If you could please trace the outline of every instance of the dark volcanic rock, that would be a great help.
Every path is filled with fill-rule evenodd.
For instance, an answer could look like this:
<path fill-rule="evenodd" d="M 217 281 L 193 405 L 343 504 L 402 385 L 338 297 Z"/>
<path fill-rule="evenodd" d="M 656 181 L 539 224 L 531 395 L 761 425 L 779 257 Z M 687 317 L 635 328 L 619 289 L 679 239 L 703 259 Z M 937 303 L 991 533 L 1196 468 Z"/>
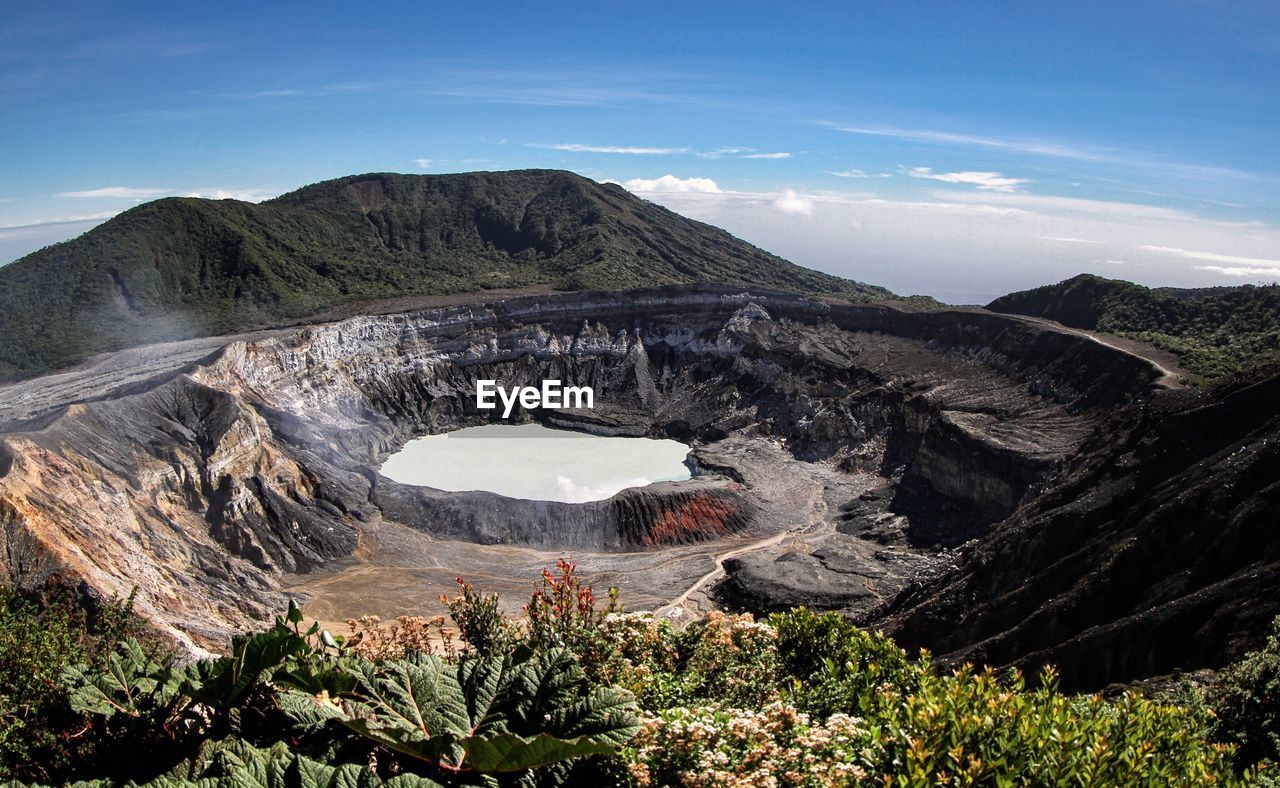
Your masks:
<path fill-rule="evenodd" d="M 913 552 L 886 548 L 857 539 L 836 537 L 809 554 L 788 552 L 775 559 L 750 554 L 726 560 L 727 579 L 717 588 L 717 596 L 732 607 L 758 612 L 778 612 L 801 606 L 850 612 L 864 612 L 884 600 L 878 590 L 886 579 L 908 578 L 927 559 Z"/>
<path fill-rule="evenodd" d="M 1280 519 L 1280 377 L 1223 391 L 1169 393 L 1141 406 L 1121 411 L 1085 444 L 1077 458 L 1063 468 L 1049 488 L 963 552 L 954 568 L 910 589 L 874 619 L 904 644 L 927 646 L 947 660 L 1033 667 L 1045 662 L 1059 665 L 1067 685 L 1087 689 L 1183 669 L 1220 665 L 1259 641 L 1276 612 L 1280 591 Z"/>
<path fill-rule="evenodd" d="M 755 508 L 739 486 L 720 482 L 660 483 L 624 490 L 607 500 L 575 503 L 513 499 L 487 492 L 444 492 L 397 483 L 381 477 L 373 499 L 385 517 L 409 524 L 428 524 L 432 534 L 484 544 L 521 544 L 547 547 L 616 550 L 686 544 L 728 537 L 750 526 Z"/>

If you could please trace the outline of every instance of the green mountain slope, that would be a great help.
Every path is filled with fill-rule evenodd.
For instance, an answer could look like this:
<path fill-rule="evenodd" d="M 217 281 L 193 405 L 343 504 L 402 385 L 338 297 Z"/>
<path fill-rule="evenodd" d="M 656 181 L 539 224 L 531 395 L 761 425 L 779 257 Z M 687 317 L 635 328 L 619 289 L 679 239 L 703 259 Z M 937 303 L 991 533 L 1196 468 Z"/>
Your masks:
<path fill-rule="evenodd" d="M 76 362 L 90 354 L 150 342 L 221 333 L 301 319 L 332 306 L 364 300 L 541 285 L 564 289 L 616 289 L 695 281 L 741 282 L 857 300 L 891 297 L 889 291 L 802 268 L 713 228 L 632 196 L 618 185 L 599 184 L 567 172 L 533 170 L 451 175 L 368 174 L 318 183 L 261 204 L 182 198 L 163 199 L 134 208 L 78 238 L 29 255 L 0 269 L 0 380 L 30 376 Z"/>
<path fill-rule="evenodd" d="M 1047 318 L 1071 327 L 1108 332 L 1141 340 L 1177 354 L 1185 368 L 1209 378 L 1238 373 L 1248 375 L 1280 362 L 1280 285 L 1186 289 L 1148 288 L 1128 282 L 1083 274 L 1057 284 L 1009 294 L 986 306 L 993 311 Z"/>

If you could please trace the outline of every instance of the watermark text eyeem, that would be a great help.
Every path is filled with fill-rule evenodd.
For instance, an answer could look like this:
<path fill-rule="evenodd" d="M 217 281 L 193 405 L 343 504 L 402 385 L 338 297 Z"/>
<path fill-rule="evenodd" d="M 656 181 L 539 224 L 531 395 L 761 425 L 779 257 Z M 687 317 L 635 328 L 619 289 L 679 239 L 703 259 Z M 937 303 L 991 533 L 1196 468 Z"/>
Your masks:
<path fill-rule="evenodd" d="M 476 380 L 476 408 L 481 409 L 496 409 L 500 399 L 503 409 L 502 419 L 509 418 L 517 402 L 523 409 L 546 408 L 592 409 L 594 405 L 594 389 L 589 386 L 563 386 L 560 380 L 551 379 L 542 381 L 541 387 L 517 386 L 509 390 L 490 379 Z"/>

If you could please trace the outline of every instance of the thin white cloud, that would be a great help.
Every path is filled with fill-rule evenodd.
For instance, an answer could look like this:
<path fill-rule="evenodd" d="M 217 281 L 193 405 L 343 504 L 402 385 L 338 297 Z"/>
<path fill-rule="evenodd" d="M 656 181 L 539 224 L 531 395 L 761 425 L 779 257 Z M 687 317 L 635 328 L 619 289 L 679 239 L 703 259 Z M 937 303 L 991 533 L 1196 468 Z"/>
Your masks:
<path fill-rule="evenodd" d="M 788 214 L 808 216 L 814 214 L 815 206 L 813 199 L 806 195 L 799 194 L 793 190 L 786 190 L 772 202 L 773 207 L 782 212 Z"/>
<path fill-rule="evenodd" d="M 188 191 L 169 189 L 121 187 L 107 187 L 96 189 L 61 193 L 57 196 L 82 199 L 124 199 L 136 202 L 166 196 L 179 196 L 219 200 L 224 199 L 231 199 L 249 202 L 260 202 L 278 195 L 278 191 L 255 189 L 230 189 L 218 187 L 203 188 Z"/>
<path fill-rule="evenodd" d="M 823 271 L 889 287 L 897 293 L 929 293 L 956 303 L 984 303 L 1001 294 L 1062 280 L 1084 271 L 1127 278 L 1149 286 L 1198 287 L 1274 279 L 1269 269 L 1280 268 L 1280 262 L 1246 264 L 1201 259 L 1204 268 L 1178 256 L 1137 249 L 1135 237 L 1173 249 L 1213 249 L 1215 254 L 1253 260 L 1279 257 L 1269 251 L 1280 248 L 1280 227 L 1258 223 L 1227 222 L 1183 211 L 1104 201 L 950 189 L 936 191 L 928 199 L 898 200 L 872 194 L 838 191 L 791 194 L 725 190 L 719 193 L 664 193 L 646 197 L 686 216 L 716 225 L 783 257 Z M 1072 239 L 1058 243 L 1047 239 Z"/>
<path fill-rule="evenodd" d="M 224 98 L 235 100 L 242 99 L 285 98 L 317 95 L 318 91 L 310 91 L 292 88 L 271 89 L 227 92 L 218 95 Z"/>
<path fill-rule="evenodd" d="M 693 193 L 716 194 L 723 192 L 714 180 L 698 177 L 682 179 L 669 174 L 655 179 L 631 179 L 622 184 L 627 190 L 637 193 Z"/>
<path fill-rule="evenodd" d="M 1269 266 L 1280 266 L 1280 260 L 1272 259 L 1255 258 L 1201 251 L 1188 250 L 1180 248 L 1154 245 L 1143 245 L 1138 248 L 1145 250 L 1164 253 L 1192 259 L 1237 264 L 1245 266 L 1261 266 L 1265 268 Z M 1219 270 L 1215 267 L 1200 266 L 1204 270 Z M 1235 275 L 1248 275 L 1246 274 L 1231 274 Z"/>
<path fill-rule="evenodd" d="M 278 196 L 275 191 L 252 190 L 216 189 L 200 190 L 189 192 L 184 195 L 188 197 L 218 200 L 228 199 L 256 203 Z"/>
<path fill-rule="evenodd" d="M 749 148 L 730 146 L 724 146 L 712 151 L 704 151 L 695 153 L 696 156 L 707 159 L 719 159 L 728 156 L 734 156 L 746 153 L 750 153 L 753 149 Z"/>
<path fill-rule="evenodd" d="M 710 151 L 693 151 L 687 147 L 662 147 L 591 145 L 576 143 L 526 143 L 527 147 L 571 152 L 634 155 L 674 155 L 691 153 L 700 158 L 715 160 L 726 158 L 757 159 L 788 159 L 794 155 L 790 152 L 783 151 L 767 152 L 759 152 L 752 148 L 735 146 L 724 146 Z"/>
<path fill-rule="evenodd" d="M 420 168 L 425 169 L 430 167 L 432 163 L 432 160 L 427 158 L 419 158 L 414 160 L 414 163 Z"/>
<path fill-rule="evenodd" d="M 22 255 L 35 250 L 49 243 L 60 241 L 78 234 L 114 216 L 117 212 L 105 212 L 90 215 L 49 220 L 26 224 L 0 226 L 0 265 L 4 265 Z"/>
<path fill-rule="evenodd" d="M 1093 240 L 1073 237 L 1051 236 L 1042 236 L 1042 239 L 1052 241 L 1065 243 L 1084 244 L 1095 245 L 1102 242 Z"/>
<path fill-rule="evenodd" d="M 1025 154 L 1092 162 L 1103 162 L 1139 167 L 1164 173 L 1205 179 L 1230 178 L 1255 180 L 1260 177 L 1275 178 L 1264 174 L 1229 167 L 1167 160 L 1141 151 L 1127 150 L 1092 145 L 1070 144 L 1040 139 L 987 136 L 928 129 L 906 129 L 893 127 L 852 125 L 823 120 L 811 121 L 816 125 L 846 133 L 938 144 L 983 147 Z"/>
<path fill-rule="evenodd" d="M 162 195 L 174 193 L 172 189 L 140 188 L 118 186 L 76 191 L 64 192 L 59 194 L 60 197 L 91 199 L 146 199 Z"/>
<path fill-rule="evenodd" d="M 860 169 L 850 169 L 842 171 L 828 171 L 827 174 L 838 177 L 845 178 L 863 179 L 878 178 L 888 178 L 892 177 L 892 173 L 868 173 Z"/>
<path fill-rule="evenodd" d="M 668 155 L 681 154 L 689 152 L 689 148 L 645 147 L 621 146 L 602 146 L 571 143 L 550 144 L 536 143 L 527 143 L 527 147 L 573 152 L 598 153 L 632 155 Z"/>
<path fill-rule="evenodd" d="M 0 227 L 0 267 L 14 260 L 48 245 L 64 241 L 81 234 L 114 215 L 118 212 L 111 211 L 86 215 L 55 218 L 24 224 L 12 224 Z"/>
<path fill-rule="evenodd" d="M 769 152 L 761 152 L 751 147 L 729 146 L 723 146 L 714 150 L 706 151 L 697 151 L 694 155 L 700 158 L 716 160 L 728 157 L 744 159 L 786 159 L 791 158 L 793 154 L 785 151 Z"/>
<path fill-rule="evenodd" d="M 1265 279 L 1270 278 L 1275 279 L 1280 278 L 1280 266 L 1272 267 L 1237 266 L 1196 266 L 1196 269 L 1233 277 L 1245 277 Z"/>
<path fill-rule="evenodd" d="M 1029 182 L 1025 179 L 1007 177 L 998 172 L 982 171 L 964 171 L 944 173 L 934 173 L 930 167 L 916 167 L 906 171 L 910 177 L 934 180 L 950 183 L 972 185 L 980 190 L 994 192 L 1011 193 L 1017 191 L 1020 186 Z"/>
<path fill-rule="evenodd" d="M 0 231 L 19 231 L 32 230 L 49 227 L 99 221 L 107 219 L 117 215 L 118 211 L 106 211 L 91 214 L 69 217 L 53 218 L 32 223 L 0 225 Z"/>
<path fill-rule="evenodd" d="M 842 132 L 870 136 L 886 137 L 911 141 L 968 145 L 1011 150 L 1019 152 L 1090 161 L 1111 160 L 1107 154 L 1074 146 L 1037 140 L 990 137 L 925 129 L 905 129 L 889 127 L 854 126 L 825 121 L 815 121 L 818 125 Z"/>
<path fill-rule="evenodd" d="M 1010 205 L 1034 211 L 1058 213 L 1076 213 L 1090 215 L 1123 215 L 1176 222 L 1203 222 L 1209 220 L 1187 211 L 1144 204 L 1048 195 L 1036 195 L 1023 192 L 1001 193 L 988 191 L 984 193 L 949 191 L 937 193 L 939 197 L 954 201 L 977 202 L 994 205 Z"/>

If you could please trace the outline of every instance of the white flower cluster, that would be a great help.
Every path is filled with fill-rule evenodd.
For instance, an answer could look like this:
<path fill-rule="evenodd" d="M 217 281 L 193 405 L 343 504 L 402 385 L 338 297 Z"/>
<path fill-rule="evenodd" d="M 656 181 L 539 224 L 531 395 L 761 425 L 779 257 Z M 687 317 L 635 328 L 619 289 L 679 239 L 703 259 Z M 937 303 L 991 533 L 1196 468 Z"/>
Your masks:
<path fill-rule="evenodd" d="M 858 718 L 836 713 L 823 723 L 813 724 L 807 715 L 778 701 L 756 711 L 711 706 L 669 709 L 644 720 L 642 731 L 633 743 L 630 772 L 638 786 L 677 785 L 692 788 L 739 788 L 809 786 L 842 786 L 863 782 L 869 775 L 860 764 L 866 755 L 869 733 Z"/>

